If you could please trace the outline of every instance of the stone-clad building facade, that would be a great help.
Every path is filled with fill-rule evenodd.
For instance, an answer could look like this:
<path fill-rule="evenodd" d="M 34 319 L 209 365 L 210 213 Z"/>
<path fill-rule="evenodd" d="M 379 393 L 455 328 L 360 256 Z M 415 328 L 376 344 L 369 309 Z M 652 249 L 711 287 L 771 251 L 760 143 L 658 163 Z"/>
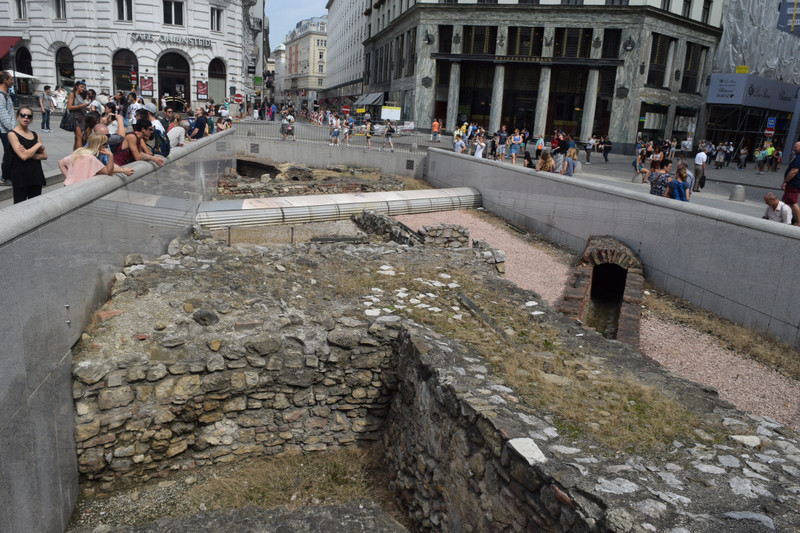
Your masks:
<path fill-rule="evenodd" d="M 447 130 L 466 120 L 474 120 L 495 131 L 502 123 L 512 127 L 526 127 L 534 134 L 560 129 L 585 138 L 593 133 L 611 135 L 614 142 L 631 146 L 638 137 L 701 135 L 707 80 L 720 33 L 721 2 L 687 0 L 683 2 L 646 0 L 537 0 L 433 3 L 402 0 L 377 0 L 364 12 L 369 20 L 365 51 L 364 93 L 385 92 L 388 100 L 402 107 L 403 119 L 413 120 L 418 127 L 429 128 L 434 116 L 444 120 Z"/>
<path fill-rule="evenodd" d="M 194 2 L 178 0 L 109 0 L 91 3 L 72 1 L 13 0 L 0 2 L 0 56 L 3 68 L 9 68 L 13 62 L 16 71 L 27 76 L 17 76 L 19 93 L 35 94 L 45 85 L 71 87 L 75 80 L 85 80 L 90 88 L 106 92 L 136 90 L 147 99 L 164 95 L 175 98 L 178 109 L 186 102 L 214 100 L 220 102 L 232 93 L 255 94 L 254 78 L 261 73 L 261 55 L 264 0 L 201 0 Z"/>
<path fill-rule="evenodd" d="M 327 15 L 301 20 L 293 30 L 286 35 L 285 46 L 285 63 L 282 84 L 284 90 L 279 98 L 280 101 L 286 103 L 290 101 L 297 102 L 302 109 L 313 109 L 314 103 L 317 99 L 318 92 L 324 88 L 326 72 L 326 63 L 328 54 L 327 45 Z"/>

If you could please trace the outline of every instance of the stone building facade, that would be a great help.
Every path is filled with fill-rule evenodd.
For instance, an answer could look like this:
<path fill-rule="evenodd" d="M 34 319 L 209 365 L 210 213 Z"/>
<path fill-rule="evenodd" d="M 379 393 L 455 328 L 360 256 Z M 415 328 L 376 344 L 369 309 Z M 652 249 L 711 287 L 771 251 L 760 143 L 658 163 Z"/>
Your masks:
<path fill-rule="evenodd" d="M 368 5 L 371 5 L 371 0 L 329 0 L 326 6 L 328 12 L 329 58 L 326 78 L 325 89 L 320 95 L 323 100 L 322 104 L 336 107 L 341 103 L 349 103 L 361 95 L 364 66 L 364 48 L 362 43 L 366 36 L 366 18 L 362 15 Z"/>
<path fill-rule="evenodd" d="M 0 1 L 0 63 L 7 69 L 13 64 L 19 73 L 17 90 L 21 94 L 36 94 L 45 85 L 71 87 L 76 80 L 85 80 L 89 87 L 105 93 L 136 90 L 146 99 L 168 95 L 179 109 L 189 102 L 220 101 L 231 93 L 255 94 L 254 77 L 261 74 L 261 53 L 264 0 L 200 0 L 192 3 L 180 0 L 106 0 L 90 4 L 69 0 L 50 2 L 27 0 Z"/>
<path fill-rule="evenodd" d="M 364 12 L 369 19 L 365 50 L 364 93 L 384 92 L 388 100 L 402 107 L 403 118 L 425 129 L 435 117 L 442 119 L 447 130 L 464 121 L 477 121 L 493 131 L 504 125 L 529 129 L 534 135 L 560 129 L 584 139 L 594 133 L 611 136 L 616 145 L 630 146 L 640 137 L 669 137 L 690 134 L 701 136 L 707 80 L 721 30 L 722 4 L 717 1 L 657 2 L 653 0 L 605 1 L 591 0 L 563 1 L 559 0 L 471 2 L 462 1 L 442 3 L 378 0 Z"/>
<path fill-rule="evenodd" d="M 284 90 L 279 99 L 285 102 L 291 101 L 298 104 L 301 109 L 312 109 L 318 98 L 318 93 L 324 88 L 326 72 L 327 48 L 327 15 L 299 21 L 293 30 L 286 35 L 285 46 Z"/>

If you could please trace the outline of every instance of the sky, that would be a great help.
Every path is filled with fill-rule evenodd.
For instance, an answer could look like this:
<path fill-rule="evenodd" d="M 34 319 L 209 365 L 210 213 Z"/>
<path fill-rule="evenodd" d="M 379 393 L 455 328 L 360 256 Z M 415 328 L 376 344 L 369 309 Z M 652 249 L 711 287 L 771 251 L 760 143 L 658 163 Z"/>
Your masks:
<path fill-rule="evenodd" d="M 265 16 L 269 18 L 270 30 L 269 41 L 270 39 L 270 47 L 274 50 L 277 45 L 284 42 L 286 34 L 294 28 L 296 23 L 304 19 L 323 16 L 328 13 L 325 7 L 327 0 L 265 0 Z"/>

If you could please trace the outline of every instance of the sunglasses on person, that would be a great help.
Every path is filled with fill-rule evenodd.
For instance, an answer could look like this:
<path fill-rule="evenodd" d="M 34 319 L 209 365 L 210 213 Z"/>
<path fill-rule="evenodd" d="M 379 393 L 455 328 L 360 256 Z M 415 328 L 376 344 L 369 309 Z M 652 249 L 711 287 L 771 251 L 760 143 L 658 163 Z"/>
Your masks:
<path fill-rule="evenodd" d="M 33 118 L 33 114 L 20 113 L 19 116 L 21 118 L 31 119 Z"/>

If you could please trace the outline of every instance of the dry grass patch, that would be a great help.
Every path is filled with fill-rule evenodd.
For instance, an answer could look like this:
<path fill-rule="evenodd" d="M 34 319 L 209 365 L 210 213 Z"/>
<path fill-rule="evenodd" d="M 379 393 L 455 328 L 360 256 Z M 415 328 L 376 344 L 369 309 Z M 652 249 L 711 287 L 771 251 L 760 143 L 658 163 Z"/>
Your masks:
<path fill-rule="evenodd" d="M 782 374 L 793 379 L 800 380 L 800 351 L 766 334 L 757 332 L 742 325 L 736 324 L 679 298 L 657 290 L 648 285 L 648 294 L 644 295 L 643 302 L 648 313 L 671 322 L 687 326 L 712 336 L 724 347 L 742 355 L 762 363 Z"/>
<path fill-rule="evenodd" d="M 238 464 L 233 468 L 199 486 L 192 487 L 187 496 L 190 507 L 195 509 L 203 507 L 209 510 L 228 508 L 240 508 L 252 504 L 267 508 L 285 506 L 291 509 L 314 505 L 325 506 L 366 499 L 376 502 L 386 512 L 402 523 L 407 522 L 407 518 L 401 512 L 388 488 L 389 475 L 382 462 L 378 451 L 371 449 L 340 449 L 336 451 L 269 457 Z"/>
<path fill-rule="evenodd" d="M 433 313 L 427 308 L 407 307 L 398 311 L 441 334 L 473 348 L 491 362 L 497 375 L 516 390 L 525 404 L 553 413 L 560 432 L 574 436 L 591 436 L 611 450 L 635 450 L 640 453 L 664 451 L 676 439 L 693 438 L 695 429 L 700 428 L 713 435 L 717 433 L 675 398 L 641 381 L 631 374 L 618 375 L 604 365 L 601 358 L 569 351 L 560 340 L 560 333 L 555 327 L 530 321 L 528 312 L 512 301 L 502 288 L 496 288 L 484 280 L 475 280 L 470 272 L 444 264 L 431 263 L 406 275 L 376 276 L 372 274 L 344 279 L 338 289 L 344 292 L 366 294 L 370 287 L 377 287 L 388 293 L 402 288 L 412 296 L 418 293 L 437 293 L 436 305 L 443 312 Z M 443 272 L 458 284 L 458 288 L 432 287 L 430 282 L 439 279 Z M 480 308 L 480 313 L 471 313 L 463 295 Z"/>

